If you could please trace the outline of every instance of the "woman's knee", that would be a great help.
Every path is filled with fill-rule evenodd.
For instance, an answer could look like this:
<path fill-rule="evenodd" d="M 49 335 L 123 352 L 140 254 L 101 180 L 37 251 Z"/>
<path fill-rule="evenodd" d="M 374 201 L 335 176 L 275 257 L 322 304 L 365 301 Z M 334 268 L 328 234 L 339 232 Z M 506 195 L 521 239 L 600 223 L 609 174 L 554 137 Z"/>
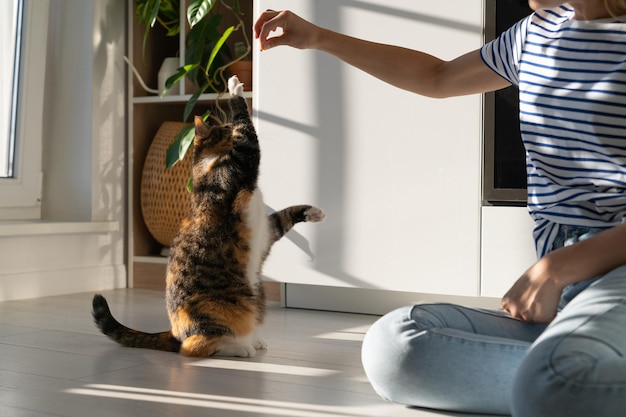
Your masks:
<path fill-rule="evenodd" d="M 419 405 L 420 401 L 416 392 L 420 392 L 421 380 L 427 380 L 430 384 L 434 384 L 436 378 L 432 372 L 442 373 L 436 367 L 437 358 L 433 349 L 437 349 L 432 343 L 432 335 L 427 331 L 436 328 L 440 328 L 445 325 L 440 316 L 453 307 L 446 304 L 425 304 L 399 308 L 382 317 L 372 325 L 366 334 L 362 346 L 362 363 L 367 377 L 371 384 L 378 394 L 389 401 L 411 405 Z"/>
<path fill-rule="evenodd" d="M 367 377 L 376 392 L 388 401 L 398 402 L 397 394 L 401 383 L 401 373 L 403 369 L 404 353 L 402 346 L 403 333 L 407 331 L 407 323 L 410 313 L 410 307 L 403 307 L 387 314 L 375 322 L 366 333 L 362 346 L 362 363 Z"/>
<path fill-rule="evenodd" d="M 372 386 L 379 395 L 391 402 L 414 406 L 445 410 L 495 414 L 508 412 L 510 385 L 514 372 L 508 366 L 525 352 L 527 346 L 521 343 L 493 344 L 493 339 L 488 337 L 484 340 L 481 336 L 465 330 L 472 327 L 467 318 L 458 307 L 447 304 L 431 304 L 401 308 L 388 314 L 377 321 L 366 334 L 362 348 L 362 361 L 365 372 Z M 493 375 L 485 375 L 485 368 L 491 368 Z"/>
<path fill-rule="evenodd" d="M 618 369 L 623 360 L 611 354 L 598 356 L 598 346 L 592 347 L 585 344 L 594 342 L 587 340 L 555 340 L 544 340 L 532 349 L 520 365 L 513 384 L 512 401 L 512 413 L 514 417 L 578 417 L 589 416 L 606 417 L 618 415 L 626 408 L 626 387 L 622 384 L 612 384 L 599 377 L 601 371 L 600 367 L 606 368 L 612 361 Z M 595 352 L 594 356 L 589 354 Z"/>

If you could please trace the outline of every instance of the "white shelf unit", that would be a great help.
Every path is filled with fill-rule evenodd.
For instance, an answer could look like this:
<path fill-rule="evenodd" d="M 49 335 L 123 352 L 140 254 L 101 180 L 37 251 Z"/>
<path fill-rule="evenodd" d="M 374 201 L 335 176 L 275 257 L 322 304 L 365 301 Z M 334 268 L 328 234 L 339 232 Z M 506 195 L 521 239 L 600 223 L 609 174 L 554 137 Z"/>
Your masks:
<path fill-rule="evenodd" d="M 179 103 L 185 103 L 191 98 L 192 94 L 184 94 L 186 95 L 164 96 L 165 97 L 156 96 L 134 97 L 133 100 L 133 104 L 156 104 Z M 201 103 L 207 103 L 214 102 L 219 99 L 223 99 L 227 97 L 216 93 L 212 93 L 210 94 L 204 94 L 200 96 L 198 101 Z M 253 93 L 248 91 L 249 92 L 244 92 L 244 97 L 251 100 Z"/>

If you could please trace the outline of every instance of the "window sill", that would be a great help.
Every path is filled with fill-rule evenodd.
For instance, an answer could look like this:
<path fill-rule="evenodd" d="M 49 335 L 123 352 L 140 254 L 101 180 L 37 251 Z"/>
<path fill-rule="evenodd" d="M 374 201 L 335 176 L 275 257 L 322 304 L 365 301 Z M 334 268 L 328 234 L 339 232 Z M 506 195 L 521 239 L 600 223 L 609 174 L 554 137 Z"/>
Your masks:
<path fill-rule="evenodd" d="M 0 237 L 23 236 L 53 235 L 70 234 L 93 234 L 110 233 L 119 231 L 119 223 L 116 221 L 90 222 L 51 221 L 0 221 Z"/>

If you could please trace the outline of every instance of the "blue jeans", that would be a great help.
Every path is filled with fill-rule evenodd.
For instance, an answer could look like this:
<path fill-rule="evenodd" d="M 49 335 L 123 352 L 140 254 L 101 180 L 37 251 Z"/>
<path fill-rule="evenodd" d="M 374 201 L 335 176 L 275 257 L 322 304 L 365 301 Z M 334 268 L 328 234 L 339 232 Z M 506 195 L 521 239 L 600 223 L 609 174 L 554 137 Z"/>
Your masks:
<path fill-rule="evenodd" d="M 511 414 L 515 417 L 614 417 L 626 415 L 626 264 L 600 277 L 566 288 L 562 296 L 562 309 L 549 325 L 528 323 L 512 318 L 504 311 L 468 308 L 449 304 L 426 304 L 400 308 L 380 318 L 366 334 L 362 349 L 362 361 L 367 376 L 377 393 L 389 401 L 406 405 L 451 411 L 487 414 Z M 562 246 L 587 237 L 597 232 L 575 228 L 564 228 L 555 245 Z"/>

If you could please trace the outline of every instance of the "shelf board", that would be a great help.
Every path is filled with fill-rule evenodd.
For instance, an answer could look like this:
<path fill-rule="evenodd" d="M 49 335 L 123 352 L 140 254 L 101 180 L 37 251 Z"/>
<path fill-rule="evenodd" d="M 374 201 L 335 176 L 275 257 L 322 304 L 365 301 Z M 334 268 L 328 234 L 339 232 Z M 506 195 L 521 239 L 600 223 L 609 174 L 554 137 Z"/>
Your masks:
<path fill-rule="evenodd" d="M 89 222 L 49 221 L 42 221 L 34 220 L 32 221 L 4 221 L 0 222 L 0 237 L 19 236 L 38 236 L 49 235 L 72 234 L 101 234 L 119 232 L 119 223 L 115 221 Z"/>
<path fill-rule="evenodd" d="M 167 264 L 168 260 L 168 257 L 156 256 L 134 256 L 133 259 L 134 262 L 146 263 L 157 264 Z"/>
<path fill-rule="evenodd" d="M 190 99 L 192 95 L 171 95 L 167 96 L 148 96 L 134 97 L 132 100 L 134 104 L 158 104 L 181 103 L 186 103 Z M 204 94 L 199 97 L 199 102 L 203 102 L 214 101 L 218 99 L 226 99 L 228 98 L 227 94 L 220 95 L 216 93 L 209 94 Z M 244 92 L 244 98 L 252 98 L 252 93 L 252 91 Z"/>

